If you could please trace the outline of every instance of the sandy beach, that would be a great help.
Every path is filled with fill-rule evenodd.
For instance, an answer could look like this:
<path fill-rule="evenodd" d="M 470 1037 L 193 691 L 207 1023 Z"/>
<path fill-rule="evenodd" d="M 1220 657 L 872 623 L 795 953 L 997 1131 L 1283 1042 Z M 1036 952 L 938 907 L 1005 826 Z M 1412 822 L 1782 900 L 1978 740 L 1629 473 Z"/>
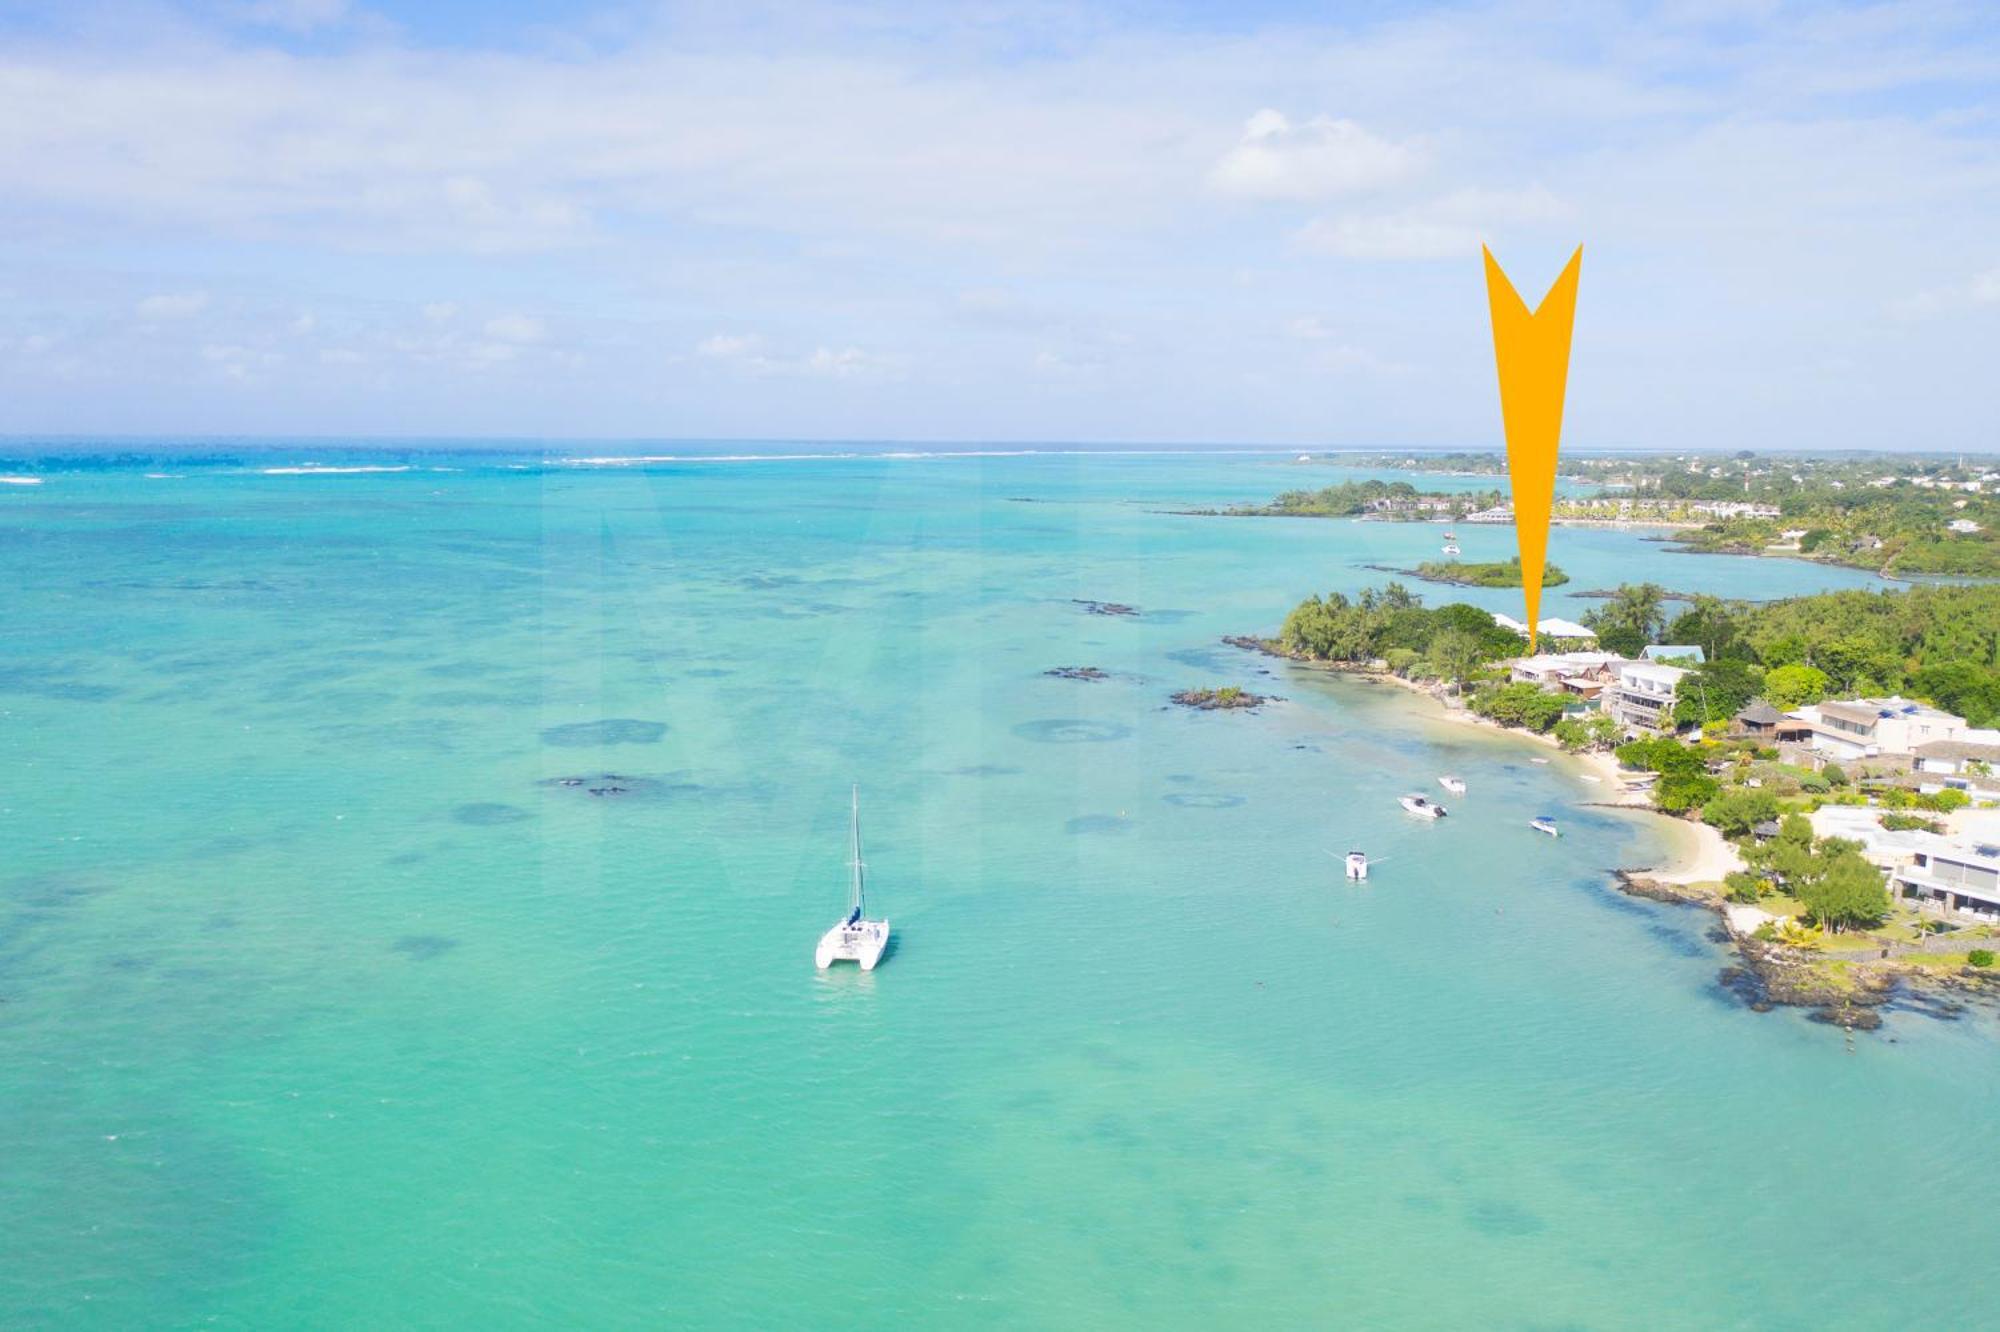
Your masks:
<path fill-rule="evenodd" d="M 1717 830 L 1707 825 L 1658 812 L 1652 808 L 1647 791 L 1630 787 L 1627 773 L 1609 751 L 1565 752 L 1554 737 L 1509 727 L 1447 702 L 1422 683 L 1411 681 L 1385 671 L 1288 660 L 1297 665 L 1318 665 L 1360 678 L 1388 683 L 1431 700 L 1438 718 L 1508 736 L 1553 751 L 1581 779 L 1600 788 L 1592 803 L 1631 809 L 1668 826 L 1669 858 L 1665 863 L 1645 868 L 1649 877 L 1678 885 L 1720 883 L 1727 873 L 1745 868 L 1738 854 Z"/>

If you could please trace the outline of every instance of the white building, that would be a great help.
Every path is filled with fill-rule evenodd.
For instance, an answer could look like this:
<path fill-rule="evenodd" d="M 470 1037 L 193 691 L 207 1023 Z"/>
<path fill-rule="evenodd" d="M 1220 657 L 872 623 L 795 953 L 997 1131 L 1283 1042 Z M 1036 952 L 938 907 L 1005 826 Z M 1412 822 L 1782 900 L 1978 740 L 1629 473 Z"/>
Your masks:
<path fill-rule="evenodd" d="M 1885 699 L 1861 699 L 1825 702 L 1798 710 L 1790 715 L 1811 725 L 1813 750 L 1843 761 L 1890 755 L 1908 755 L 1929 742 L 1959 740 L 1968 729 L 1965 719 L 1899 696 Z"/>
<path fill-rule="evenodd" d="M 1941 844 L 1917 851 L 1908 866 L 1892 872 L 1890 883 L 1896 895 L 1905 899 L 1933 902 L 1946 910 L 1957 911 L 1989 919 L 2000 919 L 2000 847 L 1987 842 L 1935 839 Z"/>
<path fill-rule="evenodd" d="M 1642 661 L 1625 663 L 1617 668 L 1615 683 L 1606 689 L 1603 698 L 1604 710 L 1624 725 L 1655 730 L 1671 729 L 1677 683 L 1691 672 L 1679 667 Z"/>

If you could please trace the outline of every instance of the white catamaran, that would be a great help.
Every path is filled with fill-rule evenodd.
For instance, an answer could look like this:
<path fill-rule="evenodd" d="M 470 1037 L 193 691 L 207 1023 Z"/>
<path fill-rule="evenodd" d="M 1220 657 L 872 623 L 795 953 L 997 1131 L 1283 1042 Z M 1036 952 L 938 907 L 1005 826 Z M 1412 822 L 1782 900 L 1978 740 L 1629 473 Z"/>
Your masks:
<path fill-rule="evenodd" d="M 852 794 L 851 845 L 852 905 L 848 914 L 822 936 L 815 953 L 815 965 L 823 970 L 836 961 L 854 961 L 865 971 L 874 969 L 885 951 L 891 932 L 890 921 L 866 919 L 864 871 L 859 830 L 858 785 Z"/>

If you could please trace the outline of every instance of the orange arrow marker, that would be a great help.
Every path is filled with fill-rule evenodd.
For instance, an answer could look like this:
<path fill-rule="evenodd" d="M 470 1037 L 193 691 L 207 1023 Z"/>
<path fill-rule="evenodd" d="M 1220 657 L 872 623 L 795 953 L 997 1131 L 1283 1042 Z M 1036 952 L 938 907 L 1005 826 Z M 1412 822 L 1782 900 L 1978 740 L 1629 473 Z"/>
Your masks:
<path fill-rule="evenodd" d="M 1489 301 L 1531 654 L 1535 649 L 1561 426 L 1581 258 L 1580 245 L 1537 309 L 1531 313 L 1489 251 L 1482 245 Z"/>

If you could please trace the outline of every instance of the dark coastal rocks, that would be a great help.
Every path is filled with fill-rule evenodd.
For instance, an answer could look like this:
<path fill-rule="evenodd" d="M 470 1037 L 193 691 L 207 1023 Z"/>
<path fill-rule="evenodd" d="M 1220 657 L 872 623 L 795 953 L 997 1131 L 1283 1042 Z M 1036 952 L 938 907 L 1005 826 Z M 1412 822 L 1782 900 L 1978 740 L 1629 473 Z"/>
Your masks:
<path fill-rule="evenodd" d="M 1722 977 L 1725 987 L 1751 1000 L 1750 1006 L 1762 1012 L 1774 1006 L 1812 1007 L 1811 1020 L 1852 1030 L 1874 1030 L 1881 1025 L 1880 1015 L 1874 1011 L 1888 1000 L 1897 988 L 1894 978 L 1857 974 L 1851 988 L 1828 979 L 1790 948 L 1741 935 L 1736 941 L 1743 967 L 1726 969 Z"/>
<path fill-rule="evenodd" d="M 472 826 L 496 826 L 523 821 L 532 817 L 529 812 L 514 806 L 495 802 L 477 802 L 459 806 L 453 810 L 452 817 L 458 822 Z"/>
<path fill-rule="evenodd" d="M 1620 891 L 1628 895 L 1665 903 L 1716 909 L 1716 904 L 1711 897 L 1659 880 L 1647 877 L 1644 870 L 1632 871 L 1616 870 L 1613 875 Z"/>
<path fill-rule="evenodd" d="M 589 747 L 622 744 L 650 744 L 659 742 L 668 729 L 665 723 L 639 719 L 614 718 L 587 722 L 568 723 L 548 728 L 541 732 L 541 740 L 546 745 L 561 747 Z"/>
<path fill-rule="evenodd" d="M 1123 603 L 1099 601 L 1073 598 L 1072 603 L 1083 607 L 1088 614 L 1117 617 L 1137 617 L 1140 612 L 1136 607 Z"/>
<path fill-rule="evenodd" d="M 1065 666 L 1052 668 L 1042 672 L 1045 676 L 1063 679 L 1083 681 L 1097 681 L 1109 678 L 1108 673 L 1094 666 Z"/>
<path fill-rule="evenodd" d="M 1131 728 L 1121 723 L 1080 719 L 1044 719 L 1020 723 L 1012 728 L 1014 734 L 1025 739 L 1046 743 L 1100 743 L 1124 739 L 1132 734 Z"/>
<path fill-rule="evenodd" d="M 1237 687 L 1191 689 L 1179 691 L 1171 695 L 1171 702 L 1180 706 L 1202 711 L 1254 710 L 1273 700 L 1271 696 L 1259 695 Z"/>

